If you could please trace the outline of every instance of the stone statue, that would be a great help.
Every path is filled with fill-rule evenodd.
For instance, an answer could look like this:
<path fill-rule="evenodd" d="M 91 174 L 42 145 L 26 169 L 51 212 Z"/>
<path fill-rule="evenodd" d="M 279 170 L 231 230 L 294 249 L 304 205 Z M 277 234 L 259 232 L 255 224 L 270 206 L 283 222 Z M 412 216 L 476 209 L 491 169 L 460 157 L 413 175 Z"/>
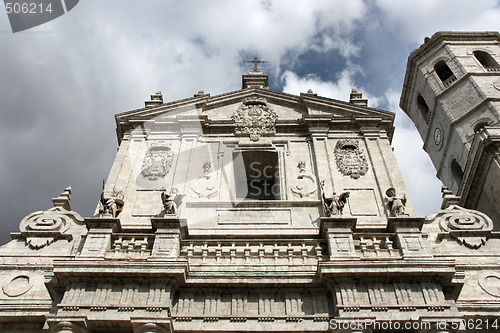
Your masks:
<path fill-rule="evenodd" d="M 185 195 L 178 194 L 178 192 L 177 188 L 173 188 L 170 193 L 166 193 L 164 190 L 161 194 L 161 196 L 162 202 L 164 207 L 165 215 L 177 215 L 177 210 L 178 206 L 180 206 L 182 199 Z"/>
<path fill-rule="evenodd" d="M 113 192 L 112 196 L 105 196 L 104 192 L 103 190 L 99 203 L 99 212 L 100 216 L 108 216 L 117 217 L 122 210 L 124 203 L 122 195 L 118 193 Z"/>
<path fill-rule="evenodd" d="M 388 200 L 388 204 L 391 214 L 391 216 L 396 217 L 405 213 L 406 197 L 404 193 L 401 197 L 396 196 L 396 191 L 394 187 L 391 187 L 386 190 L 387 200 Z"/>
<path fill-rule="evenodd" d="M 337 196 L 335 192 L 332 193 L 332 197 L 326 197 L 324 190 L 324 181 L 321 181 L 320 185 L 321 185 L 322 196 L 324 213 L 328 217 L 335 215 L 343 215 L 343 210 L 346 204 L 349 197 L 350 193 L 349 191 L 344 192 Z"/>

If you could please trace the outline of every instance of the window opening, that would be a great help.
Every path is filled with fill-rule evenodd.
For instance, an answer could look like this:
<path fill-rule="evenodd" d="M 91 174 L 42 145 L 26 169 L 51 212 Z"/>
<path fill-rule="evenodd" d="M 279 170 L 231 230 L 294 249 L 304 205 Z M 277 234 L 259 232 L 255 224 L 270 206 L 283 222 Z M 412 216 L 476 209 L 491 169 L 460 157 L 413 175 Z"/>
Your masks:
<path fill-rule="evenodd" d="M 244 169 L 240 167 L 235 170 L 236 197 L 240 200 L 280 200 L 279 165 L 277 152 L 261 151 L 245 151 L 241 153 L 243 159 Z"/>
<path fill-rule="evenodd" d="M 464 173 L 461 167 L 457 161 L 456 159 L 453 159 L 451 163 L 451 173 L 454 181 L 456 182 L 457 186 L 460 186 Z"/>
<path fill-rule="evenodd" d="M 474 126 L 474 133 L 476 133 L 483 129 L 486 126 L 488 126 L 488 122 L 484 121 L 482 122 L 480 122 Z"/>
<path fill-rule="evenodd" d="M 489 71 L 500 71 L 500 67 L 498 63 L 496 61 L 489 53 L 482 51 L 474 51 L 473 53 L 477 60 L 481 63 L 483 67 Z"/>
<path fill-rule="evenodd" d="M 453 73 L 446 63 L 443 61 L 439 61 L 439 62 L 435 64 L 434 68 L 438 76 L 442 82 L 445 87 L 447 87 L 453 83 L 456 79 L 455 75 Z"/>
<path fill-rule="evenodd" d="M 430 122 L 429 121 L 430 115 L 429 108 L 424 98 L 419 94 L 417 98 L 417 106 L 421 113 L 426 123 Z"/>

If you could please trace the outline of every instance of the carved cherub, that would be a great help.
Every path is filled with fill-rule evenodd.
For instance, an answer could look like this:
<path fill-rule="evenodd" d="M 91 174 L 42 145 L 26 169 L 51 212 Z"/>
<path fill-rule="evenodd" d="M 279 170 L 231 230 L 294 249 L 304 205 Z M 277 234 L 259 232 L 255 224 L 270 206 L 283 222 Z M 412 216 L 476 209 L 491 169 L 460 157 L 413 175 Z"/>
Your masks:
<path fill-rule="evenodd" d="M 391 216 L 396 217 L 405 213 L 405 207 L 407 199 L 405 194 L 402 195 L 404 196 L 398 197 L 396 195 L 396 191 L 394 187 L 389 187 L 386 191 L 389 209 L 391 213 Z"/>
<path fill-rule="evenodd" d="M 321 181 L 320 185 L 322 194 L 323 203 L 323 207 L 325 215 L 329 217 L 333 215 L 343 215 L 343 210 L 346 204 L 350 194 L 349 190 L 338 195 L 334 191 L 331 197 L 326 197 L 324 190 L 324 181 Z"/>

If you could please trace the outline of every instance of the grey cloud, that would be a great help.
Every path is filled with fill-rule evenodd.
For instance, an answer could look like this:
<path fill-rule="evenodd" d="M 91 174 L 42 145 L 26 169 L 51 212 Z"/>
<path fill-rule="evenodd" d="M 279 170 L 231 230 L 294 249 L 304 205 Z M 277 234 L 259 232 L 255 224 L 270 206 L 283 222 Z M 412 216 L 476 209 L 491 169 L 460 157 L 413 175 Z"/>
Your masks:
<path fill-rule="evenodd" d="M 113 114 L 142 107 L 151 93 L 162 89 L 166 101 L 189 97 L 201 89 L 213 94 L 240 89 L 241 74 L 251 69 L 242 63 L 241 53 L 255 53 L 270 62 L 266 66 L 275 86 L 282 89 L 281 75 L 298 64 L 300 56 L 317 45 L 318 66 L 332 66 L 326 50 L 335 50 L 339 57 L 348 57 L 357 66 L 370 73 L 369 77 L 354 78 L 354 83 L 365 88 L 365 93 L 375 95 L 390 89 L 400 89 L 401 82 L 390 81 L 385 88 L 377 87 L 377 76 L 382 77 L 393 70 L 390 60 L 380 63 L 368 57 L 351 57 L 358 49 L 369 55 L 377 45 L 366 43 L 366 36 L 384 37 L 387 31 L 400 28 L 392 10 L 382 17 L 371 16 L 373 3 L 364 1 L 296 1 L 292 7 L 289 1 L 217 1 L 217 5 L 207 1 L 157 1 L 137 2 L 83 0 L 70 12 L 55 20 L 31 30 L 12 34 L 6 15 L 0 15 L 0 44 L 2 48 L 2 60 L 0 64 L 0 195 L 1 223 L 0 244 L 9 241 L 9 232 L 15 232 L 21 219 L 33 211 L 51 208 L 51 197 L 56 197 L 68 184 L 73 187 L 72 207 L 84 216 L 92 215 L 101 191 L 102 179 L 106 178 L 117 149 Z M 410 43 L 402 36 L 392 42 L 393 49 L 376 50 L 378 54 L 394 59 L 406 58 L 409 52 L 407 46 L 418 47 L 416 42 Z M 334 83 L 339 79 L 334 75 L 321 80 Z M 345 68 L 331 67 L 331 73 L 341 73 Z M 388 21 L 372 23 L 382 18 Z"/>

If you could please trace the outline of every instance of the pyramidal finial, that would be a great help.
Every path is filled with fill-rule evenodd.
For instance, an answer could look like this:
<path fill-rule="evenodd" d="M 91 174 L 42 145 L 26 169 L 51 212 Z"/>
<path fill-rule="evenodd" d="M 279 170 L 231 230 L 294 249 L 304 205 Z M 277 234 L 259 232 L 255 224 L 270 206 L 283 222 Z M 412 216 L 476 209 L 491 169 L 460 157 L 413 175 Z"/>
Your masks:
<path fill-rule="evenodd" d="M 56 198 L 52 198 L 53 203 L 54 207 L 60 207 L 66 210 L 71 210 L 70 200 L 70 196 L 72 192 L 71 187 L 69 186 L 64 189 L 64 191 Z"/>

